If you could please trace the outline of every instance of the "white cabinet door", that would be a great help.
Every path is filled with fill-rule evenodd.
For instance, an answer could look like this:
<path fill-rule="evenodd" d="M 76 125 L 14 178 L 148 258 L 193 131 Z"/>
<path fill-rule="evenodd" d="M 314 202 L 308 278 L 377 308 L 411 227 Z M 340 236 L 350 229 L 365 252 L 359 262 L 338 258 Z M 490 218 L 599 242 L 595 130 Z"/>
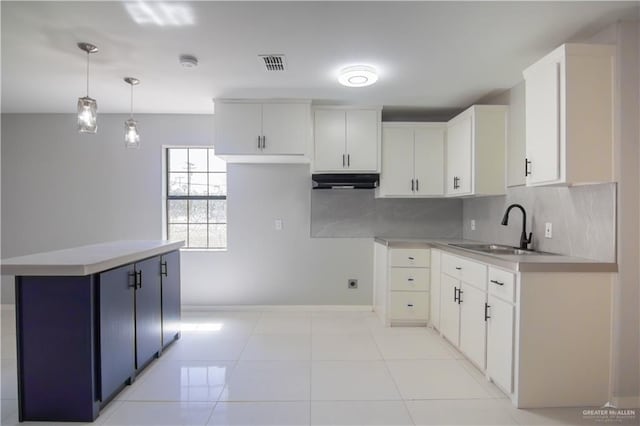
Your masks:
<path fill-rule="evenodd" d="M 472 189 L 472 184 L 471 180 L 472 172 L 472 115 L 468 114 L 463 118 L 459 119 L 450 125 L 447 130 L 447 178 L 446 187 L 448 195 L 459 195 L 471 193 Z"/>
<path fill-rule="evenodd" d="M 414 132 L 414 173 L 415 179 L 416 195 L 444 195 L 444 154 L 445 132 L 445 128 L 416 128 Z"/>
<path fill-rule="evenodd" d="M 458 302 L 453 300 L 455 296 L 457 299 L 457 292 L 459 288 L 459 281 L 442 272 L 441 276 L 440 311 L 440 330 L 443 336 L 453 344 L 458 347 L 459 339 L 459 330 L 460 325 L 459 308 Z"/>
<path fill-rule="evenodd" d="M 550 62 L 539 66 L 535 71 L 527 75 L 525 84 L 526 96 L 525 126 L 526 132 L 526 152 L 530 173 L 527 177 L 527 184 L 540 184 L 554 182 L 560 178 L 560 62 Z"/>
<path fill-rule="evenodd" d="M 262 107 L 262 118 L 263 154 L 303 155 L 306 149 L 308 133 L 309 113 L 309 104 L 264 103 Z"/>
<path fill-rule="evenodd" d="M 485 365 L 486 335 L 486 322 L 484 318 L 485 312 L 486 293 L 478 289 L 463 282 L 461 285 L 460 304 L 460 350 L 474 363 L 484 371 Z"/>
<path fill-rule="evenodd" d="M 258 138 L 262 136 L 262 105 L 258 103 L 220 103 L 216 105 L 215 124 L 215 133 L 214 144 L 217 155 L 252 154 L 256 154 L 260 153 L 259 142 Z"/>
<path fill-rule="evenodd" d="M 441 285 L 441 269 L 440 265 L 441 259 L 441 252 L 435 249 L 431 249 L 430 292 L 430 322 L 433 327 L 440 330 L 440 307 L 441 299 L 440 301 Z"/>
<path fill-rule="evenodd" d="M 345 112 L 338 110 L 316 110 L 314 116 L 314 169 L 317 171 L 342 171 L 346 169 L 346 131 Z"/>
<path fill-rule="evenodd" d="M 346 113 L 346 140 L 347 168 L 351 171 L 367 171 L 376 172 L 378 168 L 378 111 L 374 110 L 348 110 Z"/>
<path fill-rule="evenodd" d="M 490 295 L 488 299 L 488 303 L 487 338 L 487 373 L 491 380 L 495 383 L 505 392 L 510 393 L 513 391 L 513 350 L 514 328 L 514 306 Z"/>
<path fill-rule="evenodd" d="M 397 196 L 408 195 L 413 195 L 414 181 L 413 161 L 414 155 L 414 130 L 410 127 L 384 127 L 382 137 L 382 167 L 380 192 L 385 195 Z"/>

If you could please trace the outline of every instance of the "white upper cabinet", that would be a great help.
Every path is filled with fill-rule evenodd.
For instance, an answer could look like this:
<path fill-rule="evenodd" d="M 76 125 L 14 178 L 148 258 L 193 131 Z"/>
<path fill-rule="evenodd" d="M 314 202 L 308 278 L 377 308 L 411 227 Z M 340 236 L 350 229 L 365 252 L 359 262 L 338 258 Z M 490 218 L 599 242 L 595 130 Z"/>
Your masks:
<path fill-rule="evenodd" d="M 229 161 L 242 162 L 308 162 L 307 154 L 310 131 L 310 102 L 281 102 L 277 101 L 267 102 L 217 100 L 216 105 L 214 142 L 217 155 Z"/>
<path fill-rule="evenodd" d="M 605 45 L 565 44 L 554 51 L 524 71 L 526 98 L 525 102 L 526 164 L 526 182 L 528 186 L 547 185 L 567 185 L 613 181 L 613 123 L 614 47 Z"/>
<path fill-rule="evenodd" d="M 347 173 L 360 172 L 379 172 L 380 144 L 380 130 L 381 112 L 380 108 L 368 109 L 317 108 L 314 112 L 314 156 L 313 167 L 315 172 L 343 172 Z"/>
<path fill-rule="evenodd" d="M 444 147 L 446 128 L 446 124 L 440 123 L 384 123 L 382 134 L 382 164 L 381 181 L 378 196 L 385 197 L 419 197 L 440 196 L 444 195 Z"/>
<path fill-rule="evenodd" d="M 505 194 L 505 152 L 507 115 L 508 107 L 499 105 L 477 105 L 471 107 L 449 121 L 447 128 L 447 136 L 446 163 L 447 167 L 445 187 L 447 196 L 496 195 Z"/>

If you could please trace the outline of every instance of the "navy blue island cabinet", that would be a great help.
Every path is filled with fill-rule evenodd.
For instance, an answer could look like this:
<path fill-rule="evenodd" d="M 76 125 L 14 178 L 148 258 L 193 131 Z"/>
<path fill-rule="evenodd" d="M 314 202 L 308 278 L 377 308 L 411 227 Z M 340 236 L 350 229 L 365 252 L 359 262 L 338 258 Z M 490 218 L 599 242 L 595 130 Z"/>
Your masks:
<path fill-rule="evenodd" d="M 173 342 L 180 337 L 180 253 L 176 248 L 181 246 L 164 242 L 151 250 L 140 250 L 138 256 L 123 256 L 116 260 L 97 262 L 89 266 L 66 264 L 66 268 L 52 269 L 56 274 L 42 275 L 47 268 L 32 268 L 39 265 L 33 260 L 26 271 L 36 270 L 39 275 L 16 275 L 16 309 L 17 323 L 19 420 L 24 421 L 94 421 L 102 408 L 126 386 L 134 381 L 137 374 Z M 18 258 L 3 260 L 3 273 L 13 271 L 5 262 L 14 263 L 14 271 L 22 270 L 15 265 Z M 138 258 L 146 254 L 155 254 L 150 257 Z M 129 263 L 123 259 L 136 259 Z M 77 272 L 90 272 L 81 275 Z"/>

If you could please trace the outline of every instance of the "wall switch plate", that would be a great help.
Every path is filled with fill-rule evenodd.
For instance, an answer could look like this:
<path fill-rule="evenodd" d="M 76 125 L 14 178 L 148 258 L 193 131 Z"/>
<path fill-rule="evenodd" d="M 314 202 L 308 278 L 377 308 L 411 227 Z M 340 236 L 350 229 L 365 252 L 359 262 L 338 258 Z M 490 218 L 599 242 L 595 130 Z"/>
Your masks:
<path fill-rule="evenodd" d="M 275 230 L 280 231 L 283 229 L 283 223 L 282 219 L 276 219 L 274 224 L 275 226 Z"/>
<path fill-rule="evenodd" d="M 546 222 L 545 225 L 545 238 L 552 238 L 552 223 L 548 222 Z"/>
<path fill-rule="evenodd" d="M 471 219 L 470 224 L 471 229 L 472 231 L 476 230 L 476 223 L 475 219 Z"/>
<path fill-rule="evenodd" d="M 356 279 L 348 279 L 348 288 L 351 289 L 357 289 L 358 287 L 358 280 Z"/>

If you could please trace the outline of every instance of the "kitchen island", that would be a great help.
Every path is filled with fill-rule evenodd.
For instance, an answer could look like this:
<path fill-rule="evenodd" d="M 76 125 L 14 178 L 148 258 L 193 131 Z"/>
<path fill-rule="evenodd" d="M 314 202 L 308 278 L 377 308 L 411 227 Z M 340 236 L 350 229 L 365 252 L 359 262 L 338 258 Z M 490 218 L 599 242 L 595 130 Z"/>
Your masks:
<path fill-rule="evenodd" d="M 30 255 L 2 260 L 2 275 L 15 275 L 19 414 L 19 421 L 94 421 L 101 409 L 127 385 L 135 380 L 136 375 L 180 335 L 180 248 L 184 242 L 154 241 L 118 241 Z"/>

